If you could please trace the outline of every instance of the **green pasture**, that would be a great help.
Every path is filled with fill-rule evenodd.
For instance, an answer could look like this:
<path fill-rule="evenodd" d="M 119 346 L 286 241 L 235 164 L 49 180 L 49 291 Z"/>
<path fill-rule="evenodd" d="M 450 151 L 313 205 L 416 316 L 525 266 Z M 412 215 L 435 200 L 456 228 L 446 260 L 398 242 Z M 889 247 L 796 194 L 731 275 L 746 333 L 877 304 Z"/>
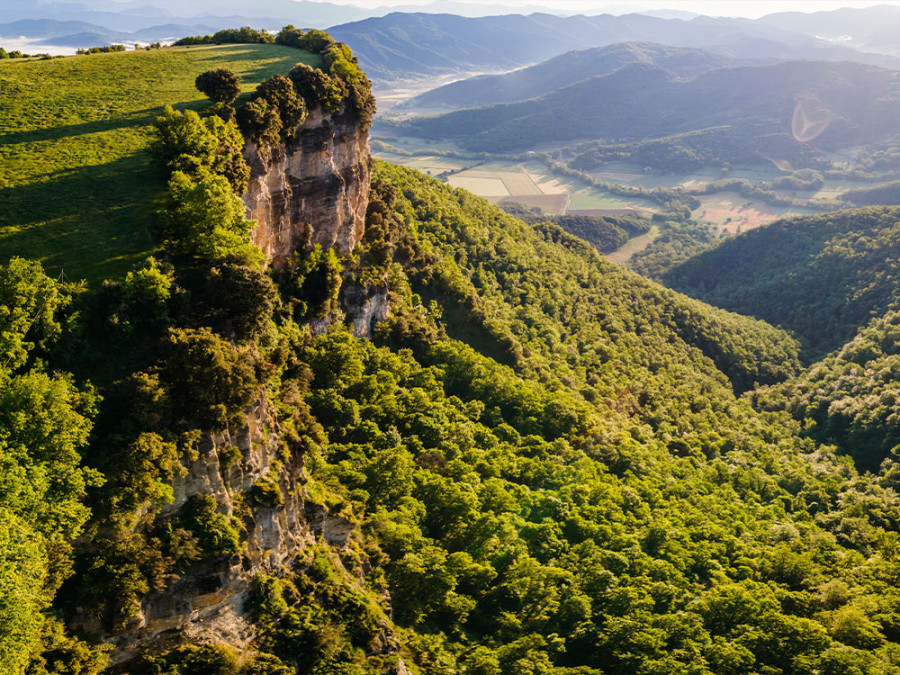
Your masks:
<path fill-rule="evenodd" d="M 271 45 L 224 45 L 91 55 L 32 61 L 0 61 L 0 263 L 17 256 L 39 259 L 52 274 L 63 270 L 70 279 L 86 278 L 90 281 L 119 276 L 154 249 L 153 226 L 165 176 L 154 167 L 147 152 L 150 125 L 166 104 L 182 109 L 203 109 L 209 102 L 193 87 L 196 75 L 211 68 L 227 67 L 241 75 L 245 92 L 273 74 L 285 74 L 299 61 L 317 65 L 320 57 L 291 48 Z"/>

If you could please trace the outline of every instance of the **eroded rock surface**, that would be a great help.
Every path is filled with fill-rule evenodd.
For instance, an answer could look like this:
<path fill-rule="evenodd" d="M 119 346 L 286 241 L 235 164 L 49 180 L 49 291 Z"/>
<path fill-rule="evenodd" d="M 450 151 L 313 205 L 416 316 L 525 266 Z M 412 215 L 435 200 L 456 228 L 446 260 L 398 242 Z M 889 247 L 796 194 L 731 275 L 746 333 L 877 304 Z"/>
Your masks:
<path fill-rule="evenodd" d="M 296 249 L 309 249 L 318 244 L 326 248 L 336 248 L 343 256 L 352 251 L 363 237 L 372 166 L 367 131 L 363 130 L 353 114 L 346 112 L 326 116 L 317 108 L 300 127 L 296 142 L 261 148 L 251 142 L 246 146 L 244 156 L 251 168 L 251 180 L 243 199 L 250 218 L 257 222 L 252 241 L 261 248 L 272 265 L 281 266 Z"/>

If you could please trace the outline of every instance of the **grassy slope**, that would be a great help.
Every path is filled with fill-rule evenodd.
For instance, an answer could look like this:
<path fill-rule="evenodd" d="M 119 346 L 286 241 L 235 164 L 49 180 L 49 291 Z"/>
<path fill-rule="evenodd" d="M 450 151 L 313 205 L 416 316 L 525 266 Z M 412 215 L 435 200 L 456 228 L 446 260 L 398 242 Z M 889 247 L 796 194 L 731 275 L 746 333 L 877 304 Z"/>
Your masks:
<path fill-rule="evenodd" d="M 319 57 L 291 48 L 267 45 L 230 45 L 107 54 L 42 61 L 0 63 L 0 264 L 17 255 L 40 259 L 49 270 L 64 270 L 69 279 L 84 277 L 92 281 L 121 274 L 155 247 L 149 229 L 163 179 L 147 157 L 148 127 L 166 103 L 179 108 L 201 109 L 208 102 L 193 86 L 195 75 L 211 68 L 228 67 L 242 76 L 245 91 L 251 90 L 263 79 L 289 70 L 298 60 L 316 64 Z"/>

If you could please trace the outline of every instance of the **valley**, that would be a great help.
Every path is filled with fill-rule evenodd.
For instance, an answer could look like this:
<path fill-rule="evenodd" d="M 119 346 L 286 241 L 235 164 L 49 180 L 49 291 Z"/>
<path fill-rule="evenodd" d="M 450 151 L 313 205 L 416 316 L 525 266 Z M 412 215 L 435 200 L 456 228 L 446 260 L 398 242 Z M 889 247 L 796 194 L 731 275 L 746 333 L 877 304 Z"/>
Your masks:
<path fill-rule="evenodd" d="M 385 111 L 373 131 L 377 156 L 422 170 L 498 204 L 524 204 L 535 213 L 597 215 L 633 212 L 656 218 L 663 231 L 672 220 L 696 222 L 700 230 L 712 229 L 725 238 L 787 217 L 817 214 L 884 199 L 877 189 L 893 190 L 900 170 L 892 161 L 898 131 L 873 107 L 881 104 L 856 101 L 844 82 L 831 92 L 827 79 L 841 71 L 860 80 L 855 86 L 879 86 L 889 100 L 895 98 L 893 71 L 809 62 L 802 66 L 809 77 L 802 78 L 761 61 L 731 59 L 708 52 L 643 43 L 632 43 L 568 53 L 537 65 L 505 73 L 462 79 L 413 96 Z M 669 110 L 655 123 L 648 94 L 659 95 L 659 86 L 672 88 L 672 101 L 659 104 Z M 725 78 L 737 79 L 733 87 L 746 89 L 705 105 L 702 98 L 720 89 Z M 558 127 L 584 137 L 576 142 L 553 140 Z M 826 122 L 811 133 L 800 128 L 818 115 Z M 637 254 L 650 242 L 645 235 L 626 250 Z M 465 109 L 474 100 L 495 101 L 494 106 Z M 779 93 L 764 93 L 760 80 L 768 79 Z M 584 119 L 597 120 L 597 130 L 589 133 Z M 707 108 L 706 121 L 692 112 Z M 563 80 L 552 75 L 562 69 L 567 70 Z M 887 158 L 874 167 L 871 157 Z M 577 111 L 593 109 L 586 118 Z"/>

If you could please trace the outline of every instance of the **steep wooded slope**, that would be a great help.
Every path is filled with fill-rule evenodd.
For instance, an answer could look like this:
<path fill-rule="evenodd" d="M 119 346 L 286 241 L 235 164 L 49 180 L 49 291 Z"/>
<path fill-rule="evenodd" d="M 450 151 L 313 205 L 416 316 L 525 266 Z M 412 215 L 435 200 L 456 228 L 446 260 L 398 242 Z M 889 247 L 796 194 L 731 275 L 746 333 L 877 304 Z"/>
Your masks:
<path fill-rule="evenodd" d="M 760 318 L 793 331 L 803 338 L 812 357 L 839 348 L 872 319 L 896 307 L 900 292 L 897 272 L 900 208 L 872 207 L 823 215 L 783 220 L 740 236 L 675 268 L 664 277 L 667 284 L 713 304 Z"/>

